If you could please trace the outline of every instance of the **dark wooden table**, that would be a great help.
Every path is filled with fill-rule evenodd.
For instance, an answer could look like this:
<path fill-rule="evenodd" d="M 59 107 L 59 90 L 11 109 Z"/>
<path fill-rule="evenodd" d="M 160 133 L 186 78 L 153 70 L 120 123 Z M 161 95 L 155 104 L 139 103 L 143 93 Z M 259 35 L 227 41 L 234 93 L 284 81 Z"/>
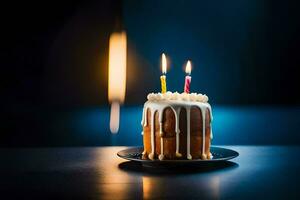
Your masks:
<path fill-rule="evenodd" d="M 300 147 L 294 146 L 226 146 L 239 152 L 240 156 L 232 161 L 216 165 L 200 166 L 193 168 L 158 169 L 144 168 L 135 163 L 126 161 L 116 156 L 116 152 L 127 147 L 70 148 L 34 148 L 0 149 L 1 164 L 0 169 L 0 199 L 43 199 L 47 198 L 86 199 L 211 199 L 300 199 L 300 163 L 299 159 Z"/>

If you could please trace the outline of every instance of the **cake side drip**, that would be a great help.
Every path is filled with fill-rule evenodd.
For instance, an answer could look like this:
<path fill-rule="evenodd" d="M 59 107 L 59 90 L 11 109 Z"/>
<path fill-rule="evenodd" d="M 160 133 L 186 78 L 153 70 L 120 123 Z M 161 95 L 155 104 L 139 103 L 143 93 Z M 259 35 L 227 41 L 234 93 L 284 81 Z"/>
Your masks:
<path fill-rule="evenodd" d="M 202 152 L 201 159 L 211 158 L 211 154 L 207 155 L 205 153 L 205 147 L 206 129 L 205 125 L 206 111 L 208 108 L 210 115 L 210 120 L 212 120 L 212 115 L 211 106 L 207 102 L 195 101 L 189 101 L 190 96 L 186 96 L 188 97 L 183 99 L 182 98 L 174 99 L 169 98 L 168 100 L 165 98 L 161 98 L 159 101 L 157 98 L 153 99 L 148 95 L 149 100 L 144 104 L 143 114 L 141 123 L 143 127 L 147 126 L 147 110 L 149 109 L 151 113 L 150 126 L 151 124 L 151 135 L 150 133 L 151 141 L 151 152 L 148 156 L 149 159 L 154 159 L 155 151 L 155 143 L 154 139 L 155 129 L 154 125 L 155 115 L 156 111 L 158 113 L 159 127 L 159 131 L 161 136 L 160 147 L 161 145 L 160 155 L 157 157 L 161 160 L 164 159 L 164 154 L 163 137 L 164 135 L 162 125 L 163 127 L 163 122 L 162 122 L 164 110 L 167 108 L 171 108 L 175 116 L 175 122 L 176 144 L 176 157 L 181 157 L 181 153 L 179 151 L 180 146 L 179 136 L 180 132 L 179 127 L 180 112 L 181 108 L 185 108 L 186 112 L 187 126 L 187 159 L 192 159 L 192 156 L 190 152 L 190 139 L 191 135 L 190 128 L 190 111 L 192 107 L 196 107 L 201 110 L 202 118 Z M 212 138 L 212 132 L 210 132 L 210 138 Z M 145 150 L 142 154 L 146 154 Z"/>

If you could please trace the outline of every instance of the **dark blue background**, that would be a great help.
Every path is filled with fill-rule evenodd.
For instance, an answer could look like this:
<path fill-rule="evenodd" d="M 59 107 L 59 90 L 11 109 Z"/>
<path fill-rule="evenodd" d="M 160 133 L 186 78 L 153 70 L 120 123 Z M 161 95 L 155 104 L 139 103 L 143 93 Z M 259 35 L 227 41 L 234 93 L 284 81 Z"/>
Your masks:
<path fill-rule="evenodd" d="M 290 1 L 247 0 L 217 1 L 177 1 L 167 0 L 141 1 L 125 1 L 124 8 L 124 19 L 128 32 L 130 45 L 145 62 L 136 63 L 138 69 L 147 67 L 153 78 L 148 78 L 142 75 L 138 81 L 145 83 L 143 91 L 159 91 L 159 83 L 157 79 L 160 73 L 159 66 L 159 59 L 162 51 L 170 56 L 171 64 L 168 74 L 168 83 L 171 90 L 182 91 L 184 76 L 184 65 L 187 59 L 191 59 L 193 64 L 192 77 L 192 90 L 208 94 L 212 103 L 225 104 L 292 104 L 299 103 L 296 86 L 299 85 L 297 70 L 300 61 L 296 54 L 299 44 L 299 15 L 295 4 Z M 135 91 L 129 89 L 129 93 L 134 95 Z M 141 96 L 136 95 L 137 102 Z"/>
<path fill-rule="evenodd" d="M 169 56 L 170 66 L 167 76 L 168 89 L 174 91 L 182 91 L 184 78 L 184 63 L 191 58 L 193 65 L 191 91 L 207 93 L 214 110 L 214 144 L 300 144 L 299 121 L 299 51 L 300 15 L 298 11 L 298 3 L 293 1 L 250 0 L 216 1 L 196 1 L 146 0 L 112 1 L 83 1 L 61 2 L 46 1 L 42 3 L 30 2 L 16 4 L 5 2 L 1 14 L 3 30 L 1 40 L 2 53 L 0 62 L 3 73 L 1 80 L 3 88 L 1 101 L 3 105 L 0 146 L 32 146 L 115 145 L 141 145 L 140 126 L 141 105 L 145 102 L 147 93 L 159 90 L 160 56 L 163 51 Z M 110 135 L 108 127 L 109 105 L 107 99 L 107 74 L 108 40 L 110 33 L 115 29 L 116 15 L 122 16 L 122 21 L 128 36 L 128 56 L 126 101 L 122 110 L 120 133 L 116 135 Z"/>
<path fill-rule="evenodd" d="M 78 109 L 66 109 L 62 110 L 44 109 L 30 109 L 26 108 L 20 109 L 15 109 L 7 116 L 8 120 L 1 126 L 10 133 L 2 135 L 2 146 L 72 146 L 125 145 L 142 145 L 141 125 L 142 105 L 135 107 L 126 107 L 121 109 L 121 114 L 120 129 L 118 134 L 111 134 L 109 130 L 109 108 L 89 107 Z M 300 111 L 300 107 L 242 106 L 221 106 L 213 105 L 213 113 L 214 117 L 213 126 L 213 145 L 219 145 L 228 144 L 233 145 L 237 144 L 242 145 L 293 145 L 300 144 L 299 128 L 300 120 L 299 115 Z"/>

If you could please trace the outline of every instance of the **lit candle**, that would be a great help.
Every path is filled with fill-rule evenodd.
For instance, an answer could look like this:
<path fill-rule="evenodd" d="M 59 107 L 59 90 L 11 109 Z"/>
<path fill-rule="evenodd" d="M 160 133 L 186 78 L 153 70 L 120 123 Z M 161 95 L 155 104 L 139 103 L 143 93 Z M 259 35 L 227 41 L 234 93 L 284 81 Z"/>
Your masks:
<path fill-rule="evenodd" d="M 165 54 L 163 52 L 162 57 L 162 74 L 164 74 L 160 76 L 161 84 L 161 93 L 166 93 L 167 89 L 166 82 L 166 74 L 167 62 Z"/>
<path fill-rule="evenodd" d="M 188 59 L 188 61 L 186 65 L 185 71 L 187 75 L 186 75 L 185 79 L 184 92 L 186 93 L 190 93 L 191 75 L 190 77 L 191 73 L 191 63 Z"/>

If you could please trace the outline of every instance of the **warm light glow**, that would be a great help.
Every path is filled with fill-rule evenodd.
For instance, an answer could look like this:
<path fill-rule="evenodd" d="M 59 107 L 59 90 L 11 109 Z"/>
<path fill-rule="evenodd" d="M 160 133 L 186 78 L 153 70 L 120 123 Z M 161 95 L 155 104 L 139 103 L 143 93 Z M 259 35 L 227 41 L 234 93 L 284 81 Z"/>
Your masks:
<path fill-rule="evenodd" d="M 185 179 L 185 177 L 180 177 L 174 182 L 170 182 L 170 179 L 166 179 L 166 177 L 162 176 L 156 176 L 142 175 L 142 183 L 143 199 L 164 199 L 163 197 L 173 196 L 174 192 L 172 192 L 185 185 L 183 185 L 184 180 L 189 180 L 192 178 Z M 205 199 L 220 199 L 220 179 L 219 175 L 211 175 L 213 176 L 206 177 L 202 179 L 198 179 L 197 181 L 193 182 L 190 188 L 189 192 L 193 193 L 194 197 L 199 197 L 204 195 Z M 199 169 L 195 169 L 195 172 L 201 172 L 201 166 Z M 176 171 L 170 170 L 171 173 Z M 207 168 L 203 168 L 204 170 Z M 190 199 L 196 199 L 192 198 Z M 163 189 L 163 194 L 162 192 Z"/>
<path fill-rule="evenodd" d="M 119 102 L 112 102 L 111 106 L 110 121 L 110 129 L 112 133 L 117 133 L 119 129 L 119 125 L 120 111 L 120 106 Z"/>
<path fill-rule="evenodd" d="M 191 63 L 188 59 L 188 61 L 186 65 L 185 71 L 187 74 L 191 74 Z"/>
<path fill-rule="evenodd" d="M 165 74 L 166 74 L 167 68 L 167 62 L 165 54 L 163 52 L 162 57 L 162 73 Z"/>
<path fill-rule="evenodd" d="M 126 85 L 126 73 L 127 41 L 125 32 L 118 32 L 111 34 L 109 41 L 109 53 L 108 86 L 108 94 L 109 102 L 112 102 L 111 108 L 110 123 L 110 129 L 112 133 L 117 133 L 119 128 L 120 109 L 120 105 L 124 102 L 125 97 Z"/>
<path fill-rule="evenodd" d="M 153 189 L 155 189 L 155 185 L 153 185 L 155 182 L 155 180 L 154 180 L 150 177 L 143 176 L 142 178 L 143 192 L 143 199 L 150 199 L 151 195 L 152 195 L 153 198 Z"/>
<path fill-rule="evenodd" d="M 119 33 L 115 33 L 111 34 L 109 42 L 109 70 L 108 83 L 108 94 L 109 100 L 110 102 L 114 101 L 118 101 L 123 104 L 125 98 L 126 82 L 126 65 L 127 43 L 126 34 L 125 32 L 121 32 Z"/>
<path fill-rule="evenodd" d="M 97 194 L 101 194 L 101 197 L 98 199 L 127 199 L 135 194 L 133 192 L 142 193 L 142 184 L 138 182 L 137 187 L 132 191 L 132 184 L 127 183 L 136 183 L 136 178 L 129 173 L 124 171 L 125 170 L 120 170 L 120 159 L 116 159 L 116 157 L 111 155 L 116 155 L 116 153 L 125 147 L 104 147 L 102 148 L 95 148 L 91 150 L 89 154 L 90 162 L 89 164 L 97 171 L 101 171 L 101 175 L 94 176 L 93 181 L 95 181 L 93 187 L 93 191 Z"/>

